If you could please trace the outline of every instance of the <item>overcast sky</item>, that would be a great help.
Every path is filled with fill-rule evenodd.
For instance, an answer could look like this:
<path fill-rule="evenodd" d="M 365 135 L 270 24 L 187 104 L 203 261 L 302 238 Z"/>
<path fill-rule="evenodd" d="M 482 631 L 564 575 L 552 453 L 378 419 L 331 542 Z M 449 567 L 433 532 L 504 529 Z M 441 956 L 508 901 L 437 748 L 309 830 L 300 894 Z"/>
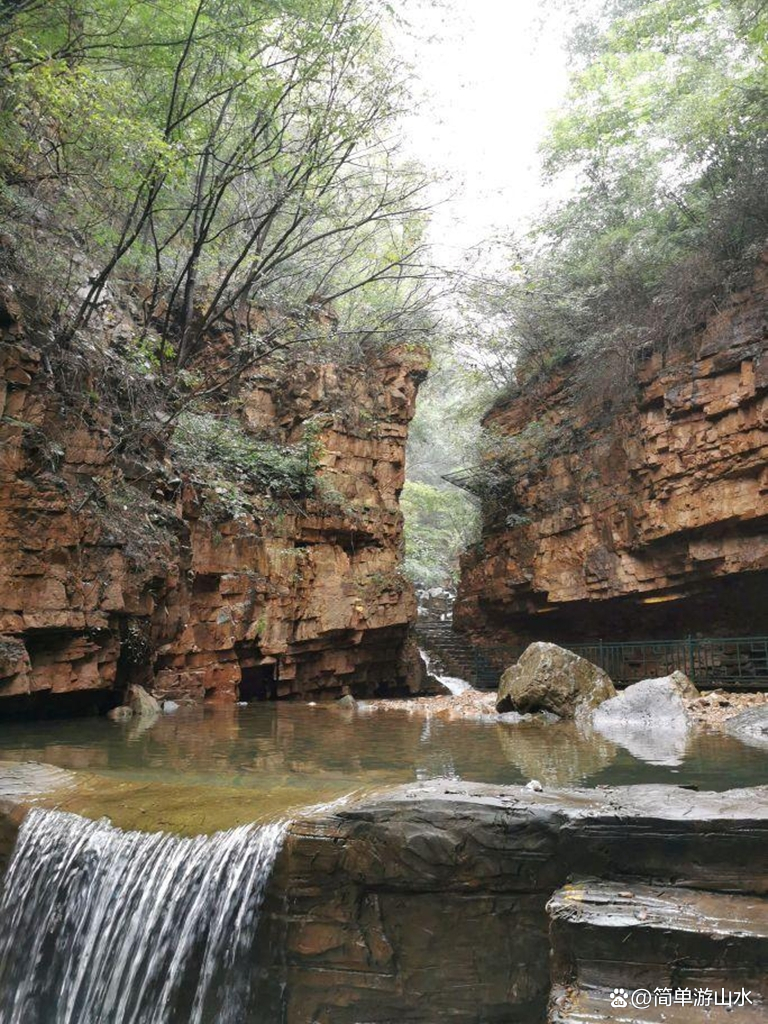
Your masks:
<path fill-rule="evenodd" d="M 434 215 L 431 234 L 442 258 L 454 262 L 463 250 L 488 238 L 520 228 L 542 198 L 536 148 L 546 128 L 548 115 L 564 94 L 566 81 L 565 58 L 556 24 L 549 22 L 543 33 L 538 23 L 545 0 L 448 0 L 440 6 L 432 6 L 429 0 L 401 0 L 414 33 L 398 37 L 398 46 L 416 70 L 418 110 L 406 125 L 408 149 L 430 169 L 448 174 L 452 196 Z"/>

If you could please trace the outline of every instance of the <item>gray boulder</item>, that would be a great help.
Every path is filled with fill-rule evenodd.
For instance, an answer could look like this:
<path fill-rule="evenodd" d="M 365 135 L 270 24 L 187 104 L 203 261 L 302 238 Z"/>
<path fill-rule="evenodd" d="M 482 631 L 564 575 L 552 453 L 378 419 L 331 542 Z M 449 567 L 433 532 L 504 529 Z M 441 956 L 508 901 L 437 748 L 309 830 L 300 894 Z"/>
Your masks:
<path fill-rule="evenodd" d="M 691 680 L 681 670 L 676 670 L 668 676 L 661 677 L 657 680 L 650 681 L 663 681 L 668 680 L 675 687 L 682 697 L 687 698 L 699 698 L 700 692 Z"/>
<path fill-rule="evenodd" d="M 142 686 L 133 684 L 128 688 L 127 702 L 134 715 L 138 717 L 157 717 L 161 711 L 161 706 L 158 700 L 146 691 Z"/>
<path fill-rule="evenodd" d="M 684 697 L 698 693 L 692 683 L 679 671 L 670 676 L 641 681 L 628 687 L 615 697 L 593 711 L 592 724 L 597 732 L 628 750 L 635 758 L 654 764 L 672 766 L 682 763 L 686 755 L 692 719 L 687 710 Z"/>
<path fill-rule="evenodd" d="M 737 739 L 751 746 L 768 749 L 768 704 L 766 706 L 748 709 L 726 721 L 725 730 Z"/>
<path fill-rule="evenodd" d="M 496 706 L 498 713 L 516 711 L 522 713 L 546 711 L 567 719 L 583 715 L 615 695 L 616 691 L 609 677 L 603 670 L 572 652 L 551 643 L 535 642 L 525 650 L 516 664 L 507 669 L 501 677 Z"/>
<path fill-rule="evenodd" d="M 640 728 L 672 730 L 687 729 L 691 720 L 684 701 L 685 685 L 693 686 L 682 673 L 675 673 L 671 676 L 644 680 L 630 686 L 594 710 L 592 722 L 597 729 L 606 724 L 615 724 Z"/>

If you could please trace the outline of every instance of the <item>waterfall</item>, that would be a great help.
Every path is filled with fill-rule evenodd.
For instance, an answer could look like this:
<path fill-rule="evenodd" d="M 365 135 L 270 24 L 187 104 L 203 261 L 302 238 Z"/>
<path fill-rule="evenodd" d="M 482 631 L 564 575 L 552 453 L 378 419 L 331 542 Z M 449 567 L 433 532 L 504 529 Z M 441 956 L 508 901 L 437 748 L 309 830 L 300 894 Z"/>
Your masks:
<path fill-rule="evenodd" d="M 427 651 L 420 649 L 419 652 L 425 663 L 427 672 L 432 674 L 443 685 L 449 690 L 452 695 L 456 696 L 473 688 L 471 684 L 465 680 L 455 677 L 440 674 L 431 667 L 431 657 Z"/>
<path fill-rule="evenodd" d="M 93 822 L 68 813 L 32 809 L 22 824 L 0 898 L 0 1024 L 213 1024 L 242 1024 L 248 1014 L 255 955 L 254 940 L 267 883 L 285 831 L 285 825 L 245 826 L 214 835 L 185 839 L 159 833 L 124 832 L 103 821 Z"/>

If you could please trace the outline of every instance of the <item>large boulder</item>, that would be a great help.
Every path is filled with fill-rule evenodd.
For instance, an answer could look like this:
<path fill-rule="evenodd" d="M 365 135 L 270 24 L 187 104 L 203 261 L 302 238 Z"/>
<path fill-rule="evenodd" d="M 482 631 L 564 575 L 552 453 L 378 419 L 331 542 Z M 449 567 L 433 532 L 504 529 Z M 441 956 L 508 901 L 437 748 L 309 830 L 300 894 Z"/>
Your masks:
<path fill-rule="evenodd" d="M 725 728 L 728 733 L 748 745 L 768 749 L 768 704 L 766 706 L 748 709 L 726 721 Z"/>
<path fill-rule="evenodd" d="M 615 697 L 595 709 L 592 718 L 593 728 L 604 737 L 624 747 L 634 758 L 656 765 L 675 766 L 684 762 L 689 742 L 689 733 L 693 720 L 687 709 L 684 699 L 698 695 L 696 688 L 683 673 L 676 671 L 669 676 L 641 681 L 628 687 Z"/>
<path fill-rule="evenodd" d="M 498 712 L 518 711 L 522 713 L 548 711 L 566 719 L 584 715 L 616 694 L 613 684 L 605 671 L 570 651 L 551 643 L 535 642 L 525 650 L 516 664 L 507 669 L 501 677 L 496 706 Z"/>
<path fill-rule="evenodd" d="M 134 716 L 153 718 L 158 716 L 162 710 L 159 701 L 145 690 L 142 686 L 134 684 L 128 688 L 127 703 L 131 709 Z"/>
<path fill-rule="evenodd" d="M 597 729 L 608 724 L 637 729 L 646 729 L 670 731 L 686 731 L 691 721 L 684 698 L 691 696 L 698 696 L 698 692 L 690 681 L 679 671 L 669 676 L 643 680 L 630 686 L 594 710 L 592 722 Z"/>

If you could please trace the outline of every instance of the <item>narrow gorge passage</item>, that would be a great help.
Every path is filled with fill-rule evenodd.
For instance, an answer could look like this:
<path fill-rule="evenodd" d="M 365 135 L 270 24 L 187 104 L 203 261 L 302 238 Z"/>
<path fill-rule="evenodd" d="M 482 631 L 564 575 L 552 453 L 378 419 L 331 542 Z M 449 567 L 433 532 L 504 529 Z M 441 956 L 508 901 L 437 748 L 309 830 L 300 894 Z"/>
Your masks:
<path fill-rule="evenodd" d="M 767 1024 L 768 996 L 768 0 L 0 0 L 0 1024 Z"/>

